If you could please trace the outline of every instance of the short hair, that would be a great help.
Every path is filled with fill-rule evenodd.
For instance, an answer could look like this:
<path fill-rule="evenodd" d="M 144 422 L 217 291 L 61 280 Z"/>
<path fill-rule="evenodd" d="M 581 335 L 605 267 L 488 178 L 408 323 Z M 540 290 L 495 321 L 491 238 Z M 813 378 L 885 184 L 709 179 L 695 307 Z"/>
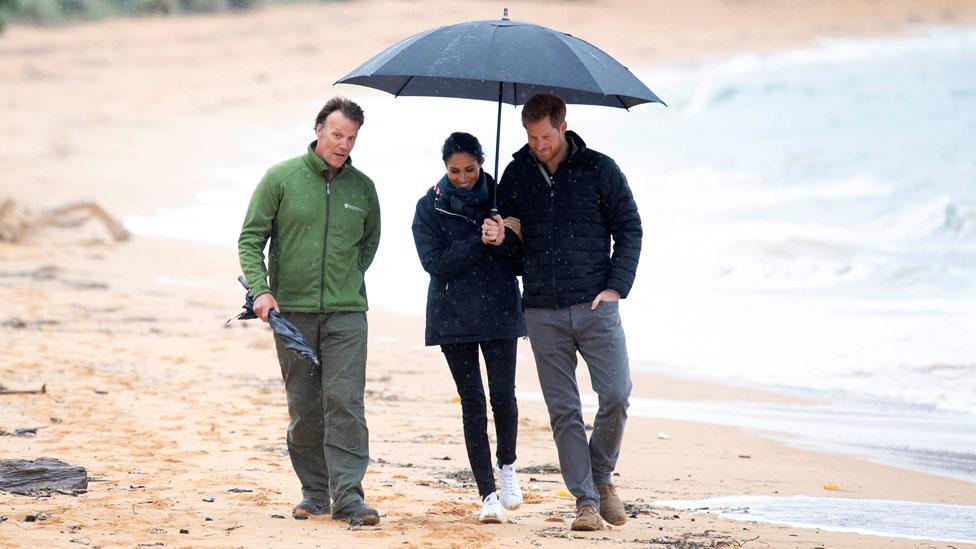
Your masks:
<path fill-rule="evenodd" d="M 361 129 L 365 119 L 362 108 L 356 103 L 344 97 L 337 96 L 328 100 L 316 117 L 315 124 L 317 126 L 324 123 L 327 117 L 335 111 L 339 111 L 347 118 L 357 123 Z"/>
<path fill-rule="evenodd" d="M 523 126 L 529 123 L 535 123 L 540 121 L 547 117 L 552 126 L 557 128 L 565 121 L 566 113 L 566 104 L 560 97 L 550 94 L 544 94 L 540 93 L 532 96 L 524 105 L 521 115 Z"/>
<path fill-rule="evenodd" d="M 454 132 L 449 135 L 442 147 L 442 158 L 445 163 L 456 153 L 466 153 L 471 155 L 480 163 L 484 162 L 485 156 L 481 145 L 477 138 L 469 133 L 461 132 Z"/>

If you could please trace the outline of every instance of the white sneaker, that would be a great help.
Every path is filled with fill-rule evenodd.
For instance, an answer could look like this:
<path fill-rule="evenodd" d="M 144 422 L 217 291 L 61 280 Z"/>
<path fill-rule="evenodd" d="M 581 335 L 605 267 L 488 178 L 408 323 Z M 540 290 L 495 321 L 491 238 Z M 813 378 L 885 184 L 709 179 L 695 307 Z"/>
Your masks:
<path fill-rule="evenodd" d="M 500 483 L 500 489 L 499 491 L 501 504 L 505 509 L 512 510 L 518 509 L 523 502 L 523 498 L 516 474 L 516 470 L 514 464 L 502 465 L 500 468 L 496 467 L 495 471 Z"/>
<path fill-rule="evenodd" d="M 501 523 L 503 518 L 503 512 L 496 492 L 494 492 L 484 498 L 482 509 L 479 516 L 479 521 L 482 523 Z"/>

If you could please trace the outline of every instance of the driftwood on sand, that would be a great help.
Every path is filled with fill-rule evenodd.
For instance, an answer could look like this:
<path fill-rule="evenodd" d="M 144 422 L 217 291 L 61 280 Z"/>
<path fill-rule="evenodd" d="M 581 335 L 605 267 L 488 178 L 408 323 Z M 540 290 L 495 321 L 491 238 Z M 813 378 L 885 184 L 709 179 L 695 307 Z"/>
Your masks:
<path fill-rule="evenodd" d="M 89 479 L 85 467 L 69 465 L 55 458 L 42 457 L 34 460 L 6 459 L 0 461 L 0 490 L 23 495 L 36 495 L 51 492 L 69 493 L 73 494 L 87 490 Z"/>
<path fill-rule="evenodd" d="M 18 242 L 30 235 L 46 227 L 60 227 L 65 228 L 76 227 L 91 219 L 96 219 L 102 223 L 115 241 L 126 241 L 130 236 L 129 231 L 118 221 L 97 204 L 89 202 L 77 202 L 35 214 L 27 212 L 18 212 L 14 200 L 5 198 L 0 204 L 0 241 Z"/>
<path fill-rule="evenodd" d="M 13 395 L 36 394 L 46 394 L 46 384 L 43 384 L 40 389 L 28 390 L 19 390 L 9 389 L 0 384 L 0 395 Z"/>

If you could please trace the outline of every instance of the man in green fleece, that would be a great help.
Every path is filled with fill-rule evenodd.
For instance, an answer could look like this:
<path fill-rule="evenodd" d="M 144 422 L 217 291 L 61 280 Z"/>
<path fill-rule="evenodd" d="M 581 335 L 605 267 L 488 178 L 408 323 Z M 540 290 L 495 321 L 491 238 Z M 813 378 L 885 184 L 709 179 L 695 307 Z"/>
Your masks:
<path fill-rule="evenodd" d="M 331 513 L 332 519 L 370 525 L 379 523 L 379 513 L 365 504 L 362 483 L 369 457 L 364 405 L 367 328 L 367 302 L 364 274 L 374 258 L 380 237 L 380 210 L 373 182 L 353 165 L 349 156 L 365 118 L 361 107 L 346 98 L 331 98 L 315 118 L 315 137 L 305 154 L 270 167 L 253 193 L 239 238 L 240 265 L 255 297 L 254 311 L 264 322 L 273 308 L 293 323 L 322 360 L 320 368 L 286 350 L 283 342 L 276 338 L 277 354 L 286 390 L 290 419 L 287 436 L 290 458 L 302 486 L 303 499 L 292 511 L 296 520 Z M 270 237 L 269 258 L 265 266 L 264 248 Z"/>

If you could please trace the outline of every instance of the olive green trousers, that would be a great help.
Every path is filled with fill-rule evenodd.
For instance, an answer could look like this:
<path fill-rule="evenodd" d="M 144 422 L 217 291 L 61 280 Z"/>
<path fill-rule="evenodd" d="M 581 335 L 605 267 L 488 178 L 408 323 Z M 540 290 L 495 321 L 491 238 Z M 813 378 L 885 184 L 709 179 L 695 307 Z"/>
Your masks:
<path fill-rule="evenodd" d="M 291 461 L 302 486 L 303 496 L 317 498 L 327 502 L 331 499 L 333 512 L 364 501 L 362 482 L 369 460 L 368 430 L 365 418 L 364 398 L 368 327 L 365 312 L 337 312 L 319 314 L 287 313 L 283 315 L 296 326 L 309 346 L 318 353 L 322 366 L 316 366 L 286 349 L 284 343 L 276 336 L 277 354 L 286 391 L 290 421 L 287 432 L 287 443 Z"/>

